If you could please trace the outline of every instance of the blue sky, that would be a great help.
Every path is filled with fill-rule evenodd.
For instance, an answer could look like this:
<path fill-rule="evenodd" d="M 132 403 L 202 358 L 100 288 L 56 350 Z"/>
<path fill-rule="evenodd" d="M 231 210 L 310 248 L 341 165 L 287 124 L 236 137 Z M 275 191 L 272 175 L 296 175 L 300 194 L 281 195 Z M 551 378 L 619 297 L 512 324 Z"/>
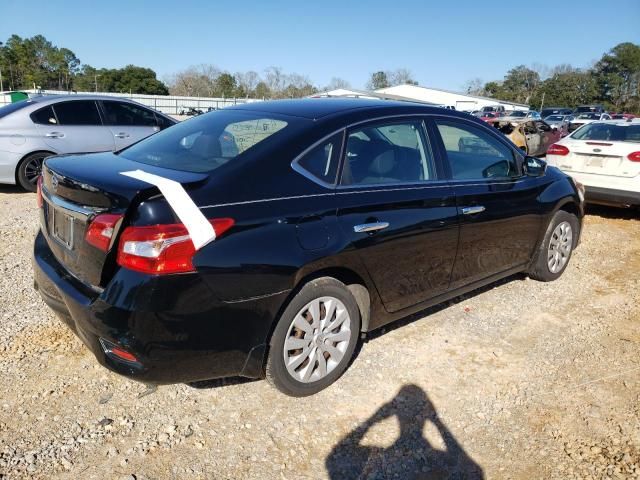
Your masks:
<path fill-rule="evenodd" d="M 113 0 L 96 2 L 79 1 L 3 0 L 0 24 L 0 42 L 15 33 L 25 37 L 41 33 L 55 44 L 72 49 L 82 62 L 98 67 L 120 67 L 130 63 L 153 68 L 160 78 L 195 64 L 210 63 L 230 72 L 252 70 L 260 72 L 273 65 L 308 76 L 316 85 L 323 86 L 334 76 L 345 78 L 356 88 L 363 88 L 372 71 L 407 67 L 422 85 L 457 90 L 462 89 L 466 81 L 478 77 L 485 81 L 502 78 L 511 67 L 518 65 L 569 63 L 576 66 L 588 66 L 613 46 L 624 41 L 640 42 L 640 0 L 522 1 L 497 2 L 462 0 L 436 1 L 318 1 L 250 0 L 227 2 L 186 0 L 152 1 Z"/>

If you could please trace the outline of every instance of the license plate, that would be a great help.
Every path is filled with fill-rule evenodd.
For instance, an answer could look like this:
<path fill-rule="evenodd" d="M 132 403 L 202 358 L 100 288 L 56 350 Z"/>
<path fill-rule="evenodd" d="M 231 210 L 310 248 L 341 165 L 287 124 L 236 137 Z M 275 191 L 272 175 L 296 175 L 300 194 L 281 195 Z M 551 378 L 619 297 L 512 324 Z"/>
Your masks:
<path fill-rule="evenodd" d="M 74 222 L 74 218 L 53 208 L 51 211 L 52 215 L 52 227 L 51 231 L 54 238 L 60 242 L 64 246 L 69 249 L 73 249 Z"/>
<path fill-rule="evenodd" d="M 595 156 L 591 156 L 587 158 L 586 162 L 586 166 L 591 167 L 601 168 L 604 166 L 605 160 L 603 157 Z"/>

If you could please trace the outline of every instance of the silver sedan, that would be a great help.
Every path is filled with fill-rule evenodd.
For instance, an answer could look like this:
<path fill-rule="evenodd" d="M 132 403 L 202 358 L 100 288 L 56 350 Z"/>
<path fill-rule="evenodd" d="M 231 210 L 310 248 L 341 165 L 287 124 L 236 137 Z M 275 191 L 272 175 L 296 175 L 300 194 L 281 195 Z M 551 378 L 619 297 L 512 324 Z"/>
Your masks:
<path fill-rule="evenodd" d="M 176 123 L 174 119 L 130 100 L 115 97 L 84 95 L 54 95 L 35 97 L 0 107 L 0 183 L 18 184 L 27 190 L 35 191 L 43 159 L 54 154 L 97 152 L 118 150 Z"/>

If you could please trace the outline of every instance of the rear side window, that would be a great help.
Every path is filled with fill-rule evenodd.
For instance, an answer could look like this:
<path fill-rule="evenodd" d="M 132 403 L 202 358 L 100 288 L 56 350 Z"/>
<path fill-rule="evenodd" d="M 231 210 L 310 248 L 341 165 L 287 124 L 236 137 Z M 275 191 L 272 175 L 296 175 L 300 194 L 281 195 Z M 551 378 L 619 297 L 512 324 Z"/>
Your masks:
<path fill-rule="evenodd" d="M 267 117 L 264 112 L 221 110 L 196 117 L 177 124 L 170 129 L 164 130 L 143 140 L 119 152 L 125 158 L 154 166 L 194 172 L 206 172 L 214 170 L 242 155 L 246 152 L 254 151 L 258 146 L 265 147 L 274 143 L 288 130 L 292 128 L 285 120 Z"/>
<path fill-rule="evenodd" d="M 303 155 L 297 162 L 297 169 L 302 169 L 304 174 L 309 174 L 322 182 L 333 185 L 336 179 L 341 143 L 342 143 L 343 133 L 341 132 L 322 142 Z"/>
<path fill-rule="evenodd" d="M 33 122 L 37 124 L 50 125 L 55 125 L 58 123 L 52 107 L 48 106 L 38 110 L 34 112 L 30 116 Z"/>
<path fill-rule="evenodd" d="M 60 125 L 83 125 L 87 126 L 92 125 L 94 126 L 102 124 L 95 101 L 89 100 L 78 100 L 74 101 L 62 102 L 53 105 L 58 121 Z"/>
<path fill-rule="evenodd" d="M 519 173 L 515 159 L 514 151 L 488 133 L 479 128 L 459 122 L 436 121 L 437 128 L 442 138 L 454 179 L 461 180 L 513 177 L 518 177 Z"/>
<path fill-rule="evenodd" d="M 368 185 L 402 183 L 412 183 L 435 179 L 432 155 L 423 133 L 422 122 L 401 122 L 371 125 L 348 132 L 346 143 L 345 162 L 341 181 L 341 185 Z"/>
<path fill-rule="evenodd" d="M 157 122 L 154 112 L 136 105 L 124 102 L 107 101 L 102 102 L 105 113 L 105 120 L 108 125 L 119 126 L 156 126 Z"/>

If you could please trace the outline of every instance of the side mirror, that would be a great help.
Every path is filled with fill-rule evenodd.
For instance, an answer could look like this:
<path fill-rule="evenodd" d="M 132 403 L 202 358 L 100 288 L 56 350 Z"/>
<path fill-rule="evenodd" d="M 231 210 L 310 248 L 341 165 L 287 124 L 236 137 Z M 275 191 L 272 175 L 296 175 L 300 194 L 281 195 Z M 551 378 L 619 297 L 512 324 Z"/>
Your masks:
<path fill-rule="evenodd" d="M 544 161 L 535 157 L 530 156 L 526 156 L 523 165 L 524 172 L 527 176 L 536 177 L 540 177 L 544 175 L 546 171 L 547 163 Z"/>

